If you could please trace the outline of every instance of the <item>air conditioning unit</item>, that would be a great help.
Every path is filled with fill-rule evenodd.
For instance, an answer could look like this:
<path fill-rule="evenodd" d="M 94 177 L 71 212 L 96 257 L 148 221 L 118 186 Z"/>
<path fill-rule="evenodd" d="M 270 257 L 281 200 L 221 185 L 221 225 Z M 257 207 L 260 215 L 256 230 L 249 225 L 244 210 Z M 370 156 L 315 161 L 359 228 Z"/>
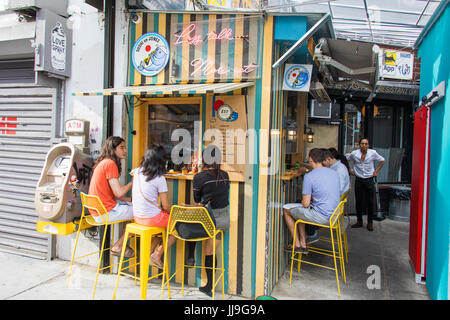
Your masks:
<path fill-rule="evenodd" d="M 38 9 L 47 9 L 61 16 L 67 17 L 67 10 L 68 0 L 56 0 L 58 1 L 52 0 L 6 0 L 5 10 L 28 14 L 31 11 L 35 11 Z"/>
<path fill-rule="evenodd" d="M 310 117 L 313 118 L 318 118 L 331 119 L 331 113 L 332 103 L 330 102 L 323 102 L 321 103 L 316 100 L 312 99 L 311 101 L 310 99 Z"/>
<path fill-rule="evenodd" d="M 159 10 L 185 10 L 185 0 L 126 0 L 126 9 L 138 9 Z"/>

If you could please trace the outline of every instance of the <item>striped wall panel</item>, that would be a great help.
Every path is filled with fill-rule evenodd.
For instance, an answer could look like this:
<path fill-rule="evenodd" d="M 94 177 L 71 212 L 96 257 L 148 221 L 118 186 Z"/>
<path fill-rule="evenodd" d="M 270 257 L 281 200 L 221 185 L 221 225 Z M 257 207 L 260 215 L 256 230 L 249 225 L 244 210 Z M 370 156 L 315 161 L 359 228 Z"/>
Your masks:
<path fill-rule="evenodd" d="M 243 258 L 243 240 L 244 230 L 242 221 L 244 213 L 244 203 L 245 199 L 244 192 L 244 183 L 240 182 L 232 182 L 230 186 L 230 212 L 231 226 L 224 236 L 224 263 L 226 272 L 225 277 L 225 292 L 229 294 L 242 294 L 242 288 L 243 278 L 241 262 Z M 184 180 L 167 179 L 169 194 L 169 201 L 173 204 L 180 204 L 185 203 L 190 204 L 194 203 L 192 185 L 192 181 Z M 178 241 L 170 250 L 168 260 L 170 264 L 169 268 L 171 276 L 178 269 L 174 282 L 181 283 L 182 255 L 182 242 Z M 206 274 L 203 269 L 185 268 L 185 284 L 193 286 L 203 286 L 206 282 Z M 204 265 L 204 246 L 202 242 L 196 243 L 196 251 L 195 256 L 197 264 Z M 218 264 L 221 260 L 221 253 L 218 249 Z M 221 288 L 220 284 L 216 289 L 216 294 Z M 155 268 L 151 272 L 158 272 Z"/>
<path fill-rule="evenodd" d="M 144 34 L 150 32 L 156 32 L 162 35 L 168 41 L 170 48 L 170 57 L 169 62 L 165 69 L 157 75 L 152 77 L 145 77 L 135 70 L 131 62 L 129 66 L 131 85 L 144 85 L 177 83 L 182 84 L 186 83 L 235 82 L 244 81 L 257 78 L 261 75 L 261 67 L 250 73 L 240 72 L 249 68 L 253 64 L 260 65 L 259 48 L 261 33 L 262 18 L 258 16 L 238 15 L 226 15 L 188 14 L 176 13 L 172 14 L 158 13 L 148 13 L 138 12 L 142 19 L 142 23 L 136 24 L 132 23 L 130 29 L 130 57 L 134 43 Z M 236 37 L 245 37 L 232 40 L 221 39 L 213 40 L 208 40 L 208 33 L 211 38 L 214 34 L 218 37 L 222 38 L 227 36 L 228 32 Z M 200 43 L 190 44 L 197 36 L 201 39 Z M 213 64 L 206 67 L 208 62 Z M 213 72 L 214 68 L 218 72 Z"/>
<path fill-rule="evenodd" d="M 280 178 L 284 174 L 285 134 L 282 125 L 283 116 L 286 112 L 285 108 L 286 102 L 286 95 L 284 91 L 280 90 L 283 76 L 282 68 L 278 68 L 273 73 L 272 91 L 273 93 L 271 109 L 271 122 L 270 127 L 273 133 L 279 134 L 271 134 L 271 141 L 270 150 L 271 162 L 274 167 L 273 171 L 269 178 L 268 188 L 269 202 L 267 217 L 267 223 L 268 227 L 266 231 L 267 243 L 269 254 L 266 269 L 267 279 L 265 291 L 269 294 L 280 277 L 284 272 L 285 264 L 283 256 L 284 238 L 284 224 L 282 214 L 282 206 L 284 202 L 283 183 Z M 276 46 L 274 54 L 275 58 L 279 56 L 279 46 Z"/>
<path fill-rule="evenodd" d="M 268 246 L 266 239 L 268 187 L 267 176 L 261 181 L 260 176 L 260 166 L 259 161 L 262 149 L 268 150 L 268 142 L 257 139 L 254 144 L 247 143 L 246 149 L 249 154 L 254 154 L 258 163 L 246 165 L 245 182 L 233 184 L 230 190 L 230 200 L 235 202 L 230 213 L 233 227 L 227 232 L 224 240 L 225 248 L 225 262 L 227 270 L 225 288 L 227 293 L 240 295 L 251 298 L 264 294 L 267 288 L 266 273 L 266 253 Z M 255 80 L 255 85 L 246 89 L 247 101 L 247 120 L 249 129 L 255 129 L 257 133 L 262 128 L 269 129 L 269 121 L 271 106 L 271 72 L 273 41 L 273 17 L 268 17 L 269 24 L 267 28 L 260 24 L 257 29 L 248 31 L 261 35 L 257 39 L 256 47 L 264 45 L 261 55 L 261 77 Z M 131 169 L 138 165 L 145 149 L 144 140 L 139 133 L 145 131 L 146 122 L 141 120 L 145 117 L 145 102 L 132 99 L 129 106 L 130 119 L 137 134 L 128 136 L 128 145 L 130 149 L 128 162 Z M 130 39 L 137 39 L 143 34 L 143 30 L 151 31 L 148 26 L 158 27 L 165 26 L 171 26 L 175 21 L 180 22 L 193 18 L 188 14 L 175 14 L 167 15 L 159 13 L 157 18 L 159 22 L 155 23 L 156 14 L 146 15 L 145 24 L 131 25 L 130 34 Z M 129 85 L 164 84 L 170 77 L 166 75 L 167 69 L 152 80 L 144 78 L 131 67 L 129 77 Z M 187 194 L 180 190 L 187 190 L 186 182 L 178 181 L 168 181 L 171 192 L 171 204 L 186 202 Z M 169 251 L 172 274 L 181 261 L 181 247 L 176 245 Z M 187 282 L 191 285 L 200 286 L 205 276 L 199 271 L 187 270 Z M 237 42 L 234 49 L 233 61 L 228 60 L 228 64 L 238 65 L 244 58 L 242 51 L 245 46 L 239 46 Z M 213 94 L 202 94 L 201 98 L 203 106 L 212 102 Z M 211 46 L 202 48 L 202 55 L 211 55 L 217 50 Z M 203 247 L 198 244 L 196 254 L 198 262 L 203 256 Z M 202 107 L 201 119 L 203 133 L 205 128 L 205 108 Z M 202 18 L 212 20 L 216 18 L 211 15 L 197 15 L 196 19 Z M 212 82 L 221 81 L 213 77 L 205 80 L 193 80 L 203 82 Z M 236 30 L 247 27 L 236 22 L 235 26 Z M 241 88 L 229 94 L 245 94 Z M 178 276 L 174 281 L 179 282 L 182 277 Z M 269 34 L 267 38 L 263 37 L 262 32 Z M 231 80 L 238 82 L 242 80 L 238 78 Z M 135 43 L 131 40 L 130 47 Z M 180 58 L 187 52 L 183 51 Z M 164 24 L 161 19 L 166 19 Z M 263 74 L 267 75 L 263 80 Z M 266 59 L 262 61 L 265 55 Z"/>

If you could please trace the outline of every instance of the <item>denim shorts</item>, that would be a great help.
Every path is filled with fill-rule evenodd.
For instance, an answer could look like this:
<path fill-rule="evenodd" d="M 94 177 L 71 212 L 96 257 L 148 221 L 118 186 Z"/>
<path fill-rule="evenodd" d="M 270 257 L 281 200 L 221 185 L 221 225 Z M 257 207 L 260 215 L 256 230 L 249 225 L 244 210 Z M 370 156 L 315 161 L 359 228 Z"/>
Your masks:
<path fill-rule="evenodd" d="M 119 200 L 114 208 L 110 211 L 109 212 L 109 218 L 108 222 L 113 222 L 123 220 L 132 220 L 134 219 L 133 214 L 133 208 L 131 203 L 130 202 L 122 201 Z M 101 223 L 103 223 L 102 217 L 98 216 L 93 216 L 96 222 Z M 103 217 L 103 218 L 106 223 L 106 217 L 107 216 Z"/>

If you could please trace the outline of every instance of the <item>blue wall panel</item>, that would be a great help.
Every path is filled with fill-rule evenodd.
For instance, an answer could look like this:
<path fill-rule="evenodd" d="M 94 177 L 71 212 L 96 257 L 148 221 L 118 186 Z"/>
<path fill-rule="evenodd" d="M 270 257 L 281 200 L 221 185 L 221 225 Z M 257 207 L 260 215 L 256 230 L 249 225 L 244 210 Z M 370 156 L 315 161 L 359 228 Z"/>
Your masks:
<path fill-rule="evenodd" d="M 426 285 L 431 299 L 449 299 L 449 271 L 450 231 L 450 185 L 448 181 L 450 174 L 450 94 L 449 86 L 450 76 L 450 42 L 442 39 L 450 39 L 450 5 L 445 10 L 420 45 L 419 52 L 421 59 L 421 74 L 420 97 L 426 95 L 442 81 L 446 81 L 446 94 L 444 98 L 431 107 L 430 181 L 429 194 L 429 207 L 426 274 Z"/>
<path fill-rule="evenodd" d="M 275 19 L 274 40 L 285 40 L 296 41 L 307 32 L 307 18 L 302 16 L 276 16 Z"/>

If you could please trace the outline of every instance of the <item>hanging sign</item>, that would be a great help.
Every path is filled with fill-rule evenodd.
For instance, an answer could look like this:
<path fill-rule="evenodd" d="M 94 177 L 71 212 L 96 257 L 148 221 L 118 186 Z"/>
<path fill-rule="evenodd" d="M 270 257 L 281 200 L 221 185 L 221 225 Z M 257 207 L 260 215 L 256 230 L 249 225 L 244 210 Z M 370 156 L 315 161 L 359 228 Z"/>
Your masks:
<path fill-rule="evenodd" d="M 232 80 L 245 80 L 261 78 L 261 56 L 262 41 L 260 41 L 262 34 L 262 18 L 258 16 L 230 17 L 217 19 L 210 16 L 204 20 L 195 20 L 177 23 L 172 27 L 171 32 L 170 44 L 172 49 L 170 61 L 171 65 L 171 81 L 205 81 L 218 82 Z"/>
<path fill-rule="evenodd" d="M 379 62 L 380 70 L 379 74 L 380 78 L 388 78 L 404 80 L 412 80 L 413 76 L 413 71 L 414 57 L 413 53 L 390 50 L 382 50 L 382 54 L 379 55 Z"/>
<path fill-rule="evenodd" d="M 308 64 L 307 65 L 295 64 L 285 64 L 285 71 L 283 79 L 283 85 L 282 89 L 285 90 L 294 91 L 309 92 L 311 80 L 312 70 L 312 65 Z"/>
<path fill-rule="evenodd" d="M 160 73 L 166 66 L 169 60 L 169 55 L 170 53 L 169 46 L 165 38 L 159 34 L 154 32 L 150 32 L 143 35 L 137 40 L 132 49 L 132 60 L 134 68 L 141 74 L 148 77 L 154 76 Z"/>

